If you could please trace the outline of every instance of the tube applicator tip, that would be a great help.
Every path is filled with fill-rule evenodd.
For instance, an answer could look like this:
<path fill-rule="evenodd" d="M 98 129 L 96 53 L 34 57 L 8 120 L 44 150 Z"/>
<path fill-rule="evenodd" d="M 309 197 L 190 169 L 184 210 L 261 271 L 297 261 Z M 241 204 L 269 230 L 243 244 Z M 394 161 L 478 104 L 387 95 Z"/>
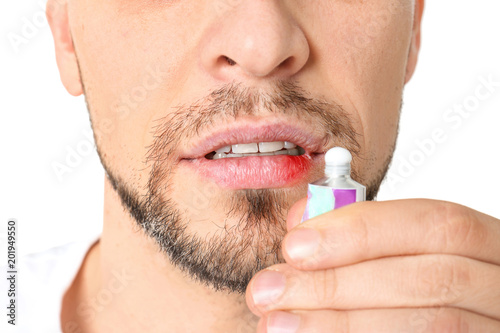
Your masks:
<path fill-rule="evenodd" d="M 352 156 L 350 152 L 346 149 L 341 147 L 334 147 L 327 151 L 325 155 L 325 162 L 326 164 L 331 166 L 350 165 L 350 164 L 352 160 Z"/>
<path fill-rule="evenodd" d="M 346 149 L 341 147 L 334 147 L 327 151 L 325 155 L 325 174 L 330 175 L 343 175 L 348 176 L 350 175 L 351 167 L 352 156 L 350 152 Z"/>

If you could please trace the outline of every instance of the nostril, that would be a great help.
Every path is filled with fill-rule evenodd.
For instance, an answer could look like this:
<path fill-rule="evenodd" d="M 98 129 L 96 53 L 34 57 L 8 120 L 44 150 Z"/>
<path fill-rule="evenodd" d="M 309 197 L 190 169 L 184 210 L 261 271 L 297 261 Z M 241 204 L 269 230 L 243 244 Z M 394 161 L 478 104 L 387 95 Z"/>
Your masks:
<path fill-rule="evenodd" d="M 235 61 L 226 56 L 224 56 L 225 60 L 227 61 L 230 66 L 234 66 L 236 63 Z"/>
<path fill-rule="evenodd" d="M 288 57 L 288 58 L 284 60 L 280 63 L 278 67 L 283 68 L 289 67 L 293 66 L 294 58 L 295 57 Z"/>

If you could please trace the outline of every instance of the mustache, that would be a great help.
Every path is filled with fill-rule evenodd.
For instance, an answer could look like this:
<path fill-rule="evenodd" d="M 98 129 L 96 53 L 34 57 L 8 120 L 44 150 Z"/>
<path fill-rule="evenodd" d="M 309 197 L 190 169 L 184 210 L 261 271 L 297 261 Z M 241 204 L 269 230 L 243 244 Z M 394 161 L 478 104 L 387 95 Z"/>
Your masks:
<path fill-rule="evenodd" d="M 173 107 L 174 111 L 165 116 L 154 120 L 155 124 L 152 129 L 154 139 L 146 154 L 145 163 L 151 165 L 151 175 L 148 185 L 149 192 L 153 194 L 157 193 L 159 187 L 169 175 L 176 159 L 176 151 L 181 141 L 190 139 L 221 121 L 231 121 L 243 116 L 257 116 L 265 114 L 283 115 L 292 119 L 305 120 L 314 124 L 314 130 L 324 132 L 325 139 L 331 142 L 337 142 L 352 153 L 355 159 L 359 157 L 360 146 L 358 142 L 361 136 L 357 133 L 347 112 L 339 103 L 321 98 L 310 97 L 297 83 L 292 81 L 277 80 L 265 91 L 261 88 L 247 87 L 240 83 L 230 83 L 226 84 L 190 105 L 180 105 Z M 354 168 L 353 178 L 357 178 Z"/>

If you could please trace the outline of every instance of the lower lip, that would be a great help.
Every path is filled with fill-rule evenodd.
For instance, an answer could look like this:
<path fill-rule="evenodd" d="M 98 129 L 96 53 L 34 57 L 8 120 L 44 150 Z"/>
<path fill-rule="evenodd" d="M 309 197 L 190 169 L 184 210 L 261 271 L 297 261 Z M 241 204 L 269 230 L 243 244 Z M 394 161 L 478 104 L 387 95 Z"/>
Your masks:
<path fill-rule="evenodd" d="M 203 158 L 186 160 L 182 160 L 180 164 L 186 164 L 193 168 L 201 176 L 213 179 L 219 186 L 232 189 L 248 189 L 271 188 L 277 188 L 293 186 L 306 180 L 312 169 L 322 161 L 323 154 L 316 154 L 312 155 L 304 154 L 299 156 L 282 155 L 268 156 L 252 156 L 237 158 L 228 158 L 213 160 Z"/>

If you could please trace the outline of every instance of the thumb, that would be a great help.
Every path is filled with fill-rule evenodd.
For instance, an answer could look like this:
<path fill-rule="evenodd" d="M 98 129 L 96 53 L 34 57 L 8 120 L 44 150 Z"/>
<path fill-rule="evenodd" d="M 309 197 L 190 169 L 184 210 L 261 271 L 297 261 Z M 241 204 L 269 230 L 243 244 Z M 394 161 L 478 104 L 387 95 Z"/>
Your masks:
<path fill-rule="evenodd" d="M 288 212 L 287 219 L 287 231 L 289 231 L 300 223 L 307 203 L 307 197 L 305 197 L 296 202 L 290 209 Z"/>

